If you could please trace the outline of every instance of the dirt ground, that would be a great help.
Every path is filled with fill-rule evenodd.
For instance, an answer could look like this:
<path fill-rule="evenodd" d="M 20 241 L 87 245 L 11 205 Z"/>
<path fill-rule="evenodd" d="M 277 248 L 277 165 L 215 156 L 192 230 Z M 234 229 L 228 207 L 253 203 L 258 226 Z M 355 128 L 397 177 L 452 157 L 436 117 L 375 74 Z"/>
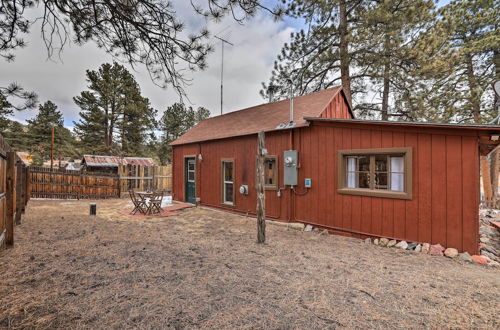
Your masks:
<path fill-rule="evenodd" d="M 254 219 L 213 210 L 194 208 L 180 211 L 177 216 L 159 219 L 136 220 L 118 214 L 117 210 L 127 207 L 127 200 L 97 201 L 98 217 L 87 216 L 89 201 L 40 201 L 32 200 L 21 226 L 17 227 L 15 248 L 0 252 L 0 328 L 298 328 L 499 328 L 500 296 L 500 270 L 417 253 L 368 245 L 356 239 L 298 231 L 279 226 L 267 225 L 267 244 L 259 245 L 255 243 L 256 228 Z"/>

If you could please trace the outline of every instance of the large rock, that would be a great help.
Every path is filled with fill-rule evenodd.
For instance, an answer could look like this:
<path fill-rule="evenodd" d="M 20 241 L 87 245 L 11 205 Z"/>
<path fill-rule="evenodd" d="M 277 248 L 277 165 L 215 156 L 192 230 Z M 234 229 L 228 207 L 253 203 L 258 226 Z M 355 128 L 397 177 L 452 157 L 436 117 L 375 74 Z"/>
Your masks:
<path fill-rule="evenodd" d="M 313 228 L 311 225 L 307 225 L 304 229 L 305 232 L 310 232 L 314 229 Z"/>
<path fill-rule="evenodd" d="M 379 240 L 377 237 L 375 240 L 374 238 L 373 244 L 375 245 L 379 245 Z"/>
<path fill-rule="evenodd" d="M 367 238 L 363 241 L 367 244 L 371 244 L 371 239 L 369 238 Z"/>
<path fill-rule="evenodd" d="M 395 245 L 395 247 L 401 249 L 406 250 L 408 246 L 408 243 L 405 241 L 401 241 Z"/>
<path fill-rule="evenodd" d="M 500 263 L 499 263 L 495 261 L 490 261 L 488 264 L 488 266 L 495 267 L 500 267 Z"/>
<path fill-rule="evenodd" d="M 429 243 L 423 243 L 422 247 L 421 252 L 427 254 L 429 253 L 430 245 Z"/>
<path fill-rule="evenodd" d="M 422 245 L 421 244 L 417 244 L 417 245 L 414 250 L 416 251 L 414 252 L 421 252 L 422 250 Z"/>
<path fill-rule="evenodd" d="M 387 247 L 392 247 L 396 245 L 397 243 L 397 241 L 395 240 L 390 240 L 387 245 Z"/>
<path fill-rule="evenodd" d="M 379 242 L 379 246 L 386 247 L 389 242 L 390 241 L 386 238 L 381 238 Z"/>
<path fill-rule="evenodd" d="M 489 259 L 487 257 L 478 255 L 474 255 L 471 257 L 473 262 L 480 264 L 487 265 Z"/>
<path fill-rule="evenodd" d="M 436 245 L 431 245 L 429 249 L 429 254 L 435 256 L 443 256 L 444 247 L 439 244 L 434 244 Z"/>
<path fill-rule="evenodd" d="M 453 248 L 447 248 L 446 250 L 445 248 L 444 254 L 446 257 L 453 258 L 457 256 L 459 252 L 458 251 L 457 249 Z"/>
<path fill-rule="evenodd" d="M 468 252 L 463 252 L 458 255 L 458 259 L 459 259 L 466 262 L 471 262 L 473 261 L 472 258 Z"/>

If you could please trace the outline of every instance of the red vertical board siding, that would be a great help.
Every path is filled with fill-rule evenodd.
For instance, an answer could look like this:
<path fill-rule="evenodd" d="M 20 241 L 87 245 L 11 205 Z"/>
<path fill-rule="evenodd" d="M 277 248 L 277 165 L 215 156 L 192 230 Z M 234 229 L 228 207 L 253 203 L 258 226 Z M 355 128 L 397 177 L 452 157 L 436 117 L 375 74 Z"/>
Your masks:
<path fill-rule="evenodd" d="M 361 199 L 361 212 L 360 231 L 362 232 L 369 233 L 373 232 L 372 229 L 372 208 L 371 210 L 372 204 L 372 197 L 367 197 L 363 196 Z M 361 141 L 360 141 L 362 149 L 372 148 L 371 134 L 371 130 L 363 129 L 361 132 Z"/>
<path fill-rule="evenodd" d="M 447 190 L 446 194 L 447 198 L 446 227 L 447 239 L 446 237 L 447 246 L 462 250 L 462 231 L 456 228 L 462 228 L 462 155 L 461 136 L 446 136 L 447 177 L 446 186 Z"/>
<path fill-rule="evenodd" d="M 371 233 L 377 235 L 381 235 L 382 231 L 382 201 L 383 199 L 374 197 L 376 198 L 372 198 L 371 204 L 372 210 L 372 214 Z M 380 130 L 371 130 L 371 148 L 381 148 L 382 142 L 381 143 L 382 136 Z"/>
<path fill-rule="evenodd" d="M 412 151 L 412 195 L 416 196 L 410 200 L 405 201 L 406 210 L 405 221 L 405 233 L 404 237 L 409 240 L 414 241 L 418 241 L 418 234 L 419 230 L 418 225 L 418 214 L 419 210 L 418 205 L 419 201 L 418 197 L 419 189 L 419 184 L 420 170 L 418 166 L 419 162 L 418 145 L 418 135 L 415 133 L 405 133 L 405 146 L 411 147 Z"/>
<path fill-rule="evenodd" d="M 393 237 L 393 233 L 394 224 L 393 226 L 394 218 L 394 200 L 390 199 L 384 198 L 382 202 L 382 236 Z M 390 131 L 382 131 L 382 148 L 388 148 L 393 147 L 393 133 Z"/>
<path fill-rule="evenodd" d="M 432 135 L 431 139 L 432 147 L 432 153 L 431 168 L 433 176 L 432 177 L 432 186 L 431 190 L 432 196 L 431 204 L 432 228 L 432 243 L 438 243 L 446 247 L 446 206 L 447 202 L 446 187 L 447 179 L 446 166 L 446 139 L 445 135 Z"/>
<path fill-rule="evenodd" d="M 333 128 L 333 142 L 334 150 L 331 151 L 333 167 L 334 167 L 333 176 L 333 184 L 331 188 L 331 193 L 335 199 L 335 204 L 334 219 L 333 226 L 339 228 L 343 227 L 342 223 L 343 209 L 344 204 L 342 195 L 336 194 L 336 190 L 338 186 L 338 170 L 337 165 L 338 167 L 337 154 L 336 150 L 341 150 L 343 147 L 342 139 L 343 137 L 342 132 L 342 128 Z"/>
<path fill-rule="evenodd" d="M 478 146 L 476 137 L 462 137 L 462 144 L 461 160 L 462 164 L 462 187 L 463 201 L 462 212 L 463 220 L 462 225 L 463 249 L 473 254 L 477 254 L 479 241 L 478 233 L 479 229 L 478 209 L 479 187 L 479 165 Z"/>
<path fill-rule="evenodd" d="M 342 195 L 342 228 L 346 228 L 348 229 L 352 228 L 352 222 L 351 211 L 352 209 L 351 196 L 346 195 Z M 342 131 L 342 150 L 352 149 L 352 133 L 351 129 L 343 128 L 337 128 Z M 338 153 L 337 156 L 338 158 Z"/>
<path fill-rule="evenodd" d="M 397 238 L 401 238 L 405 237 L 405 233 L 406 229 L 405 230 L 406 220 L 406 210 L 405 212 L 406 200 L 394 199 L 394 222 L 393 235 Z M 393 147 L 401 147 L 406 146 L 405 141 L 405 137 L 404 133 L 400 132 L 393 132 Z"/>
<path fill-rule="evenodd" d="M 418 209 L 418 241 L 425 242 L 431 242 L 432 238 L 432 220 L 431 212 L 432 190 L 432 179 L 433 175 L 431 166 L 432 162 L 431 143 L 431 135 L 427 134 L 418 134 L 418 148 L 415 152 L 418 156 L 417 166 L 419 174 Z"/>
<path fill-rule="evenodd" d="M 361 220 L 362 196 L 351 196 L 351 229 L 356 231 L 360 231 L 361 227 Z M 351 149 L 361 149 L 361 129 L 351 129 Z"/>
<path fill-rule="evenodd" d="M 266 191 L 266 206 L 268 216 L 285 220 L 292 214 L 292 221 L 309 222 L 341 231 L 356 236 L 360 233 L 376 236 L 404 239 L 408 241 L 439 243 L 446 247 L 453 247 L 473 253 L 478 253 L 478 225 L 479 183 L 478 142 L 477 136 L 466 132 L 414 129 L 401 130 L 382 126 L 367 127 L 344 124 L 317 124 L 313 122 L 311 126 L 293 130 L 294 149 L 299 150 L 299 180 L 295 195 L 287 188 L 279 199 L 275 191 Z M 173 192 L 175 200 L 184 200 L 184 156 L 202 153 L 203 160 L 197 160 L 197 192 L 203 205 L 227 208 L 221 205 L 221 158 L 233 158 L 235 162 L 235 207 L 229 209 L 255 214 L 255 173 L 256 135 L 247 136 L 174 147 Z M 347 149 L 386 148 L 399 146 L 411 147 L 413 156 L 412 171 L 412 199 L 406 200 L 338 194 L 338 151 Z M 283 151 L 290 148 L 290 131 L 266 133 L 266 145 L 270 155 L 278 155 L 279 186 L 283 188 Z M 248 196 L 239 194 L 238 189 L 241 184 L 246 184 L 250 187 Z M 306 192 L 304 178 L 312 178 L 312 188 Z M 341 106 L 334 106 L 331 111 L 338 110 Z"/>

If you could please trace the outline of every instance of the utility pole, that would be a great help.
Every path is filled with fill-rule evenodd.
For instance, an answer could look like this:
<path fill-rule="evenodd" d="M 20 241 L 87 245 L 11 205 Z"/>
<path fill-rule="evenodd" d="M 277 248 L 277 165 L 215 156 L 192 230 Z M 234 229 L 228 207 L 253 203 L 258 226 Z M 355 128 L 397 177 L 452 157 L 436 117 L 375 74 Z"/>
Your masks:
<path fill-rule="evenodd" d="M 224 39 L 217 36 L 213 36 L 216 38 L 220 40 L 221 41 L 222 51 L 221 70 L 221 116 L 223 113 L 223 72 L 224 54 L 224 43 L 226 43 L 232 46 L 234 46 L 232 43 Z"/>
<path fill-rule="evenodd" d="M 53 154 L 54 144 L 54 126 L 52 126 L 51 129 L 51 150 L 50 154 L 51 162 L 51 172 L 53 169 L 53 158 L 54 152 Z"/>

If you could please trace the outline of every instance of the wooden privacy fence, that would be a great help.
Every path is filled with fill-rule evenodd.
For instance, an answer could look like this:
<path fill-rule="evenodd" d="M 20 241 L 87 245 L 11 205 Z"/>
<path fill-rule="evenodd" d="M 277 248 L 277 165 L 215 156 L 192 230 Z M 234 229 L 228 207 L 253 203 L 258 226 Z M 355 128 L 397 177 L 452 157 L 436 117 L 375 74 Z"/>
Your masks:
<path fill-rule="evenodd" d="M 118 170 L 120 179 L 120 190 L 122 194 L 127 193 L 130 189 L 139 190 L 163 190 L 169 192 L 172 190 L 172 170 L 171 165 L 159 166 L 122 165 L 120 165 Z"/>
<path fill-rule="evenodd" d="M 0 249 L 6 246 L 12 246 L 14 243 L 14 225 L 21 225 L 21 215 L 25 212 L 25 208 L 29 198 L 29 173 L 27 168 L 11 147 L 4 141 L 2 136 L 0 136 Z"/>
<path fill-rule="evenodd" d="M 31 187 L 31 198 L 80 199 L 102 199 L 120 196 L 119 178 L 117 174 L 109 173 L 87 172 L 82 172 L 73 170 L 42 168 L 44 167 L 30 167 Z"/>

